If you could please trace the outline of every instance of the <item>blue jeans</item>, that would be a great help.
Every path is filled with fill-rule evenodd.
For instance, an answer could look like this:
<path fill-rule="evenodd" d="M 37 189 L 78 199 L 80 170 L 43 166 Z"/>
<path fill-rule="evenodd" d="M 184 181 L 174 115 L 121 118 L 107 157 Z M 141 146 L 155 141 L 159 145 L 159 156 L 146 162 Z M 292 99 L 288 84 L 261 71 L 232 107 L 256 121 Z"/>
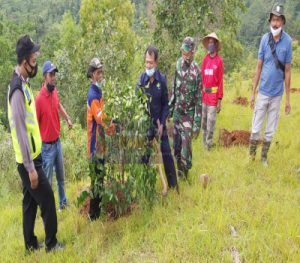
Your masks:
<path fill-rule="evenodd" d="M 64 168 L 62 151 L 60 139 L 56 142 L 57 143 L 51 144 L 42 143 L 42 153 L 43 165 L 43 169 L 48 179 L 51 186 L 52 186 L 53 167 L 54 168 L 55 168 L 57 183 L 58 192 L 59 198 L 59 202 L 60 208 L 64 208 L 62 207 L 67 204 L 67 201 L 64 189 Z"/>

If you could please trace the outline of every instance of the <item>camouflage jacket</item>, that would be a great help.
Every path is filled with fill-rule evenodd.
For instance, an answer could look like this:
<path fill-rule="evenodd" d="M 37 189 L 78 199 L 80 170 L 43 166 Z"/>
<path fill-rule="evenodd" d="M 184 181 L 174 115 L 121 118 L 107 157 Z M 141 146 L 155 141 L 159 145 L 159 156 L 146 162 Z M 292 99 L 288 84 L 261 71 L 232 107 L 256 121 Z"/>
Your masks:
<path fill-rule="evenodd" d="M 193 132 L 199 132 L 201 127 L 202 95 L 202 86 L 201 75 L 199 67 L 194 60 L 188 68 L 181 57 L 177 62 L 174 80 L 173 91 L 172 96 L 169 103 L 171 115 L 173 115 L 174 120 L 179 120 L 182 118 L 180 116 L 188 115 L 192 118 L 193 122 Z"/>

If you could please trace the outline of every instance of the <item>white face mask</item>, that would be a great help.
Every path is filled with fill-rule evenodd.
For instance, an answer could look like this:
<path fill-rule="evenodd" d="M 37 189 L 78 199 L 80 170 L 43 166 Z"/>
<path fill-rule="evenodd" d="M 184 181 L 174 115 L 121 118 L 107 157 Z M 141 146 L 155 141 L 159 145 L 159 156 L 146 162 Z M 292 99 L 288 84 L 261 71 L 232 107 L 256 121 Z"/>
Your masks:
<path fill-rule="evenodd" d="M 152 69 L 146 69 L 146 74 L 149 76 L 147 77 L 152 77 L 153 76 L 155 72 L 155 68 L 150 68 Z"/>
<path fill-rule="evenodd" d="M 273 28 L 271 25 L 270 28 L 271 32 L 274 37 L 278 36 L 281 32 L 282 31 L 282 27 L 281 27 L 277 29 L 273 29 Z"/>
<path fill-rule="evenodd" d="M 104 79 L 99 82 L 97 82 L 99 81 L 95 82 L 95 85 L 99 88 L 103 88 L 103 87 L 105 84 L 105 79 Z"/>

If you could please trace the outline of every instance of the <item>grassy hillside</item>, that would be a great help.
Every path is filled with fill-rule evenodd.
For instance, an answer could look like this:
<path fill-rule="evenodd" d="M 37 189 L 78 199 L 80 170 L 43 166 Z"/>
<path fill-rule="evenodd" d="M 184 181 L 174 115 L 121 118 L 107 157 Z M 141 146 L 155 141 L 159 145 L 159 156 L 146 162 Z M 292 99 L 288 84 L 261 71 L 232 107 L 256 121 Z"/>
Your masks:
<path fill-rule="evenodd" d="M 300 262 L 300 206 L 300 174 L 295 173 L 294 169 L 300 162 L 300 139 L 299 135 L 300 123 L 300 94 L 291 94 L 292 111 L 290 116 L 285 116 L 282 105 L 279 127 L 270 150 L 269 158 L 270 164 L 269 168 L 264 168 L 258 160 L 253 163 L 248 162 L 248 149 L 244 147 L 225 148 L 217 147 L 209 153 L 202 148 L 200 137 L 193 145 L 193 169 L 191 170 L 189 183 L 180 181 L 181 195 L 171 192 L 166 199 L 161 197 L 151 212 L 137 209 L 131 215 L 112 222 L 104 218 L 92 223 L 80 216 L 74 204 L 79 189 L 88 184 L 88 180 L 78 183 L 67 182 L 67 193 L 72 205 L 68 210 L 58 214 L 59 228 L 58 239 L 67 244 L 64 252 L 46 254 L 43 250 L 25 258 L 23 244 L 21 202 L 21 192 L 8 194 L 0 200 L 1 215 L 0 220 L 0 262 L 233 262 L 231 251 L 233 247 L 239 252 L 240 259 L 244 262 Z M 227 80 L 222 110 L 217 120 L 217 128 L 238 129 L 251 129 L 251 108 L 231 104 L 236 95 L 249 97 L 249 81 L 241 80 L 237 82 Z M 197 177 L 203 173 L 208 173 L 213 181 L 206 190 L 201 188 Z M 42 221 L 39 215 L 36 224 L 36 234 L 41 242 L 44 238 Z M 292 87 L 300 88 L 300 72 L 293 71 Z M 230 233 L 230 225 L 236 229 L 238 235 L 234 238 Z M 218 131 L 214 137 L 217 141 Z"/>

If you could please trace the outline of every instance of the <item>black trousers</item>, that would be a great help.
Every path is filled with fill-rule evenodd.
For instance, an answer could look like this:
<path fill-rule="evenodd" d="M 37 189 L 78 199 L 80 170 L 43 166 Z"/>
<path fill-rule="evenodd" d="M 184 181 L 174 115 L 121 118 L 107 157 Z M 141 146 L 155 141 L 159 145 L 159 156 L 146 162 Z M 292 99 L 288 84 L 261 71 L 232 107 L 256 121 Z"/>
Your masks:
<path fill-rule="evenodd" d="M 101 209 L 101 203 L 102 197 L 100 193 L 103 189 L 104 185 L 105 169 L 105 161 L 106 160 L 102 159 L 93 158 L 93 159 L 90 164 L 89 169 L 90 167 L 91 185 L 91 189 L 93 196 L 90 200 L 90 204 L 89 215 L 91 220 L 95 220 L 99 218 L 100 217 Z"/>
<path fill-rule="evenodd" d="M 177 186 L 177 180 L 175 167 L 174 162 L 172 155 L 170 146 L 166 127 L 164 127 L 163 134 L 160 141 L 160 146 L 164 165 L 165 173 L 167 178 L 168 184 L 168 186 L 172 188 Z M 157 135 L 157 129 L 154 125 L 152 127 L 148 129 L 147 134 L 148 145 L 146 146 L 150 149 L 147 149 L 147 153 L 143 156 L 142 161 L 143 163 L 148 164 L 149 162 L 152 144 L 152 142 Z"/>
<path fill-rule="evenodd" d="M 23 232 L 25 244 L 26 249 L 38 249 L 38 243 L 37 238 L 34 233 L 34 228 L 37 211 L 37 207 L 39 206 L 41 210 L 41 215 L 43 220 L 45 231 L 46 238 L 45 239 L 45 245 L 50 248 L 56 245 L 57 241 L 56 237 L 57 229 L 57 219 L 54 196 L 52 189 L 47 178 L 46 177 L 42 168 L 42 158 L 40 154 L 34 161 L 34 165 L 38 175 L 38 186 L 36 189 L 32 189 L 28 173 L 25 168 L 23 164 L 18 164 L 17 168 L 23 184 Z"/>

